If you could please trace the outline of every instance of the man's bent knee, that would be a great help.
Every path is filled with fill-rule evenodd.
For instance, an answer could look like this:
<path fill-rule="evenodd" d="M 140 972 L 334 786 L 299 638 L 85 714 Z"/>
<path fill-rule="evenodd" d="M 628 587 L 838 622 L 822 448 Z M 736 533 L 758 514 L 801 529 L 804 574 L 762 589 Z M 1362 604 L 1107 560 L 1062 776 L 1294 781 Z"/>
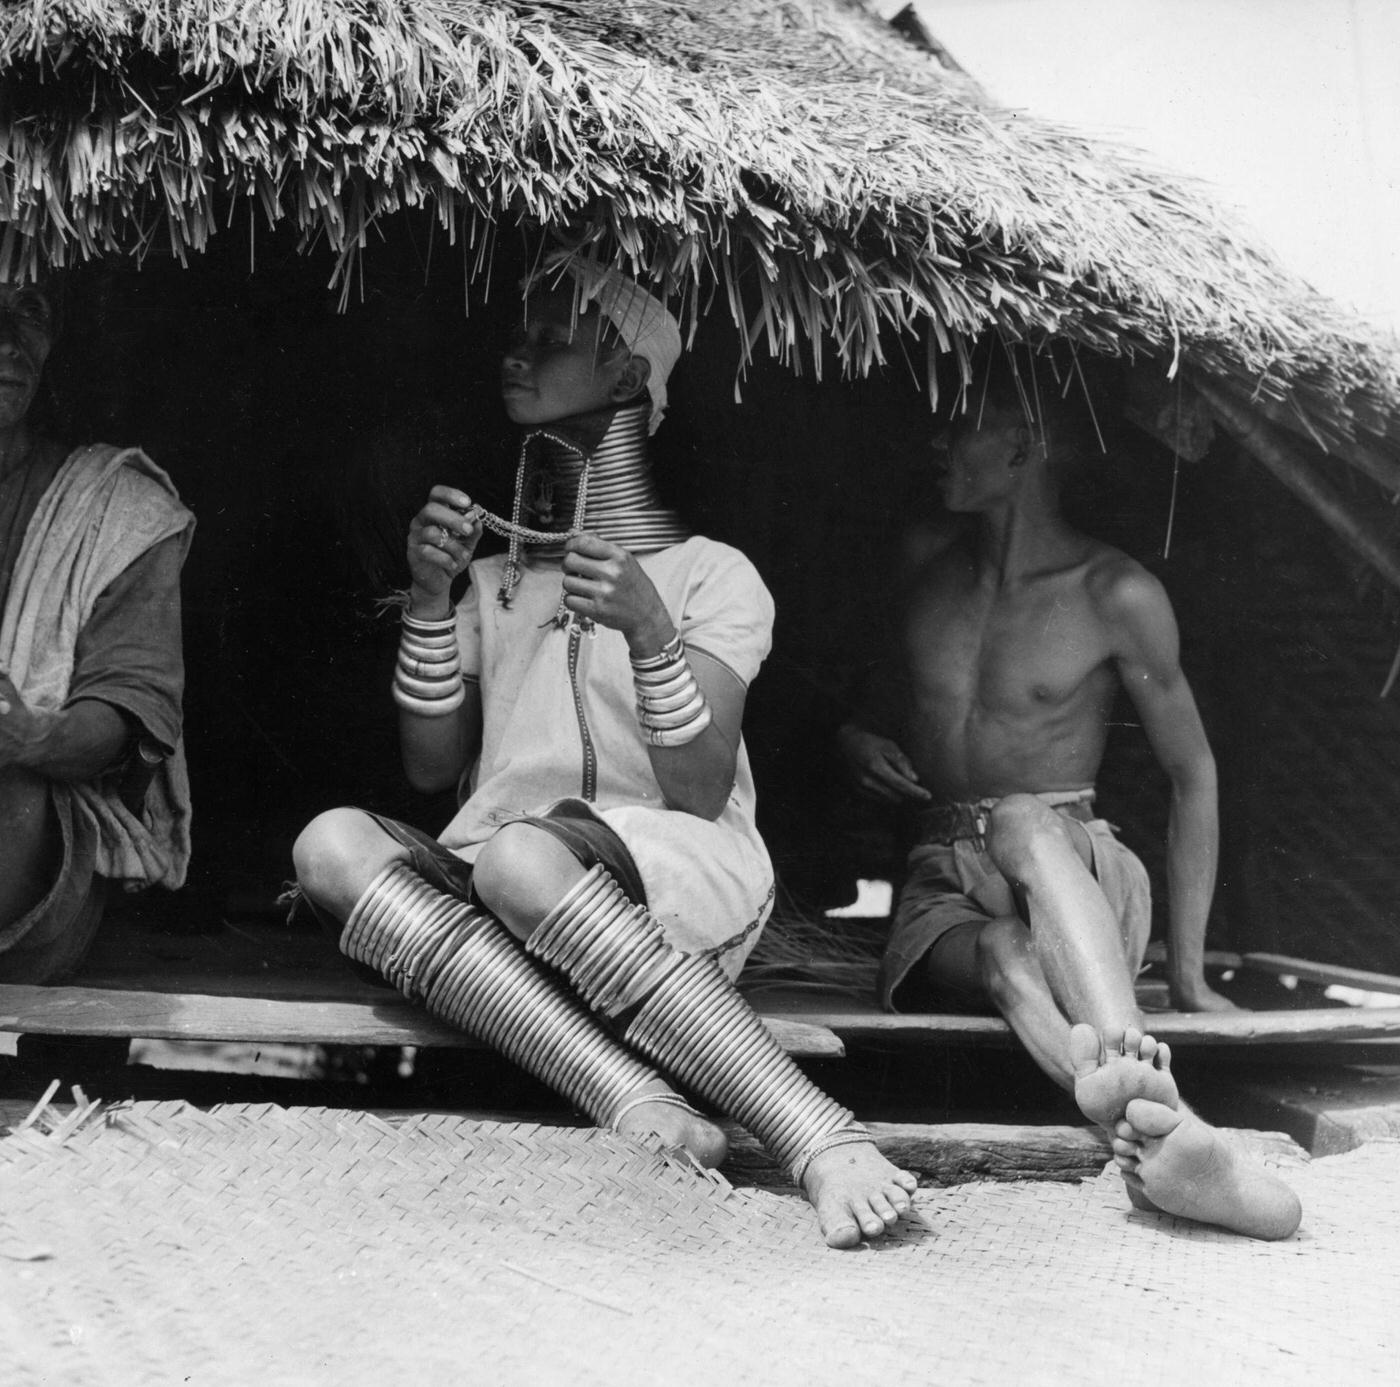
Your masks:
<path fill-rule="evenodd" d="M 1087 836 L 1076 834 L 1074 824 L 1033 794 L 1013 794 L 1002 799 L 991 810 L 988 817 L 987 848 L 993 862 L 1010 880 L 1023 882 L 1032 875 L 1037 863 L 1064 858 L 1068 852 L 1083 861 L 1088 848 Z"/>

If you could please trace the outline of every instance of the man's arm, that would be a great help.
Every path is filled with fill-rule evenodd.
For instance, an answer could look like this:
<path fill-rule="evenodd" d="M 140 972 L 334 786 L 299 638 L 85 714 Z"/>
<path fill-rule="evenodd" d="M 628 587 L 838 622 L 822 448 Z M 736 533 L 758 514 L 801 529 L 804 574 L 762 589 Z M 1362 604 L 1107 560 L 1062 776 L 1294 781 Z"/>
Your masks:
<path fill-rule="evenodd" d="M 180 573 L 187 538 L 178 534 L 161 541 L 137 558 L 99 595 L 77 640 L 67 703 L 56 712 L 29 709 L 8 677 L 0 676 L 0 764 L 20 765 L 50 780 L 74 783 L 91 780 L 118 765 L 137 737 L 148 738 L 168 754 L 179 739 L 184 676 L 181 643 Z"/>
<path fill-rule="evenodd" d="M 897 740 L 908 702 L 907 673 L 898 661 L 887 658 L 872 667 L 863 681 L 853 714 L 836 731 L 837 748 L 849 776 L 858 789 L 885 803 L 927 802 L 932 796 L 919 782 L 917 771 Z"/>
<path fill-rule="evenodd" d="M 838 753 L 854 786 L 876 799 L 890 804 L 927 803 L 933 796 L 919 781 L 917 771 L 900 743 L 910 703 L 909 671 L 901 655 L 883 657 L 869 668 L 860 684 L 852 713 L 835 732 Z M 903 595 L 895 606 L 902 611 L 915 582 L 964 535 L 966 527 L 962 518 L 943 515 L 937 521 L 921 520 L 907 526 L 899 536 L 895 582 Z M 892 630 L 887 636 L 892 644 L 897 638 Z"/>
<path fill-rule="evenodd" d="M 1207 986 L 1204 975 L 1204 941 L 1216 876 L 1218 853 L 1218 813 L 1215 763 L 1191 689 L 1180 667 L 1178 630 L 1170 603 L 1159 582 L 1135 565 L 1112 582 L 1106 613 L 1114 633 L 1119 676 L 1140 717 L 1154 755 L 1170 779 L 1171 795 L 1167 836 L 1168 921 L 1168 980 L 1172 1005 L 1187 1011 L 1233 1010 L 1235 1006 Z"/>
<path fill-rule="evenodd" d="M 0 675 L 0 766 L 21 766 L 53 781 L 76 782 L 89 781 L 118 762 L 127 747 L 132 733 L 127 718 L 112 705 L 97 699 L 81 699 L 54 713 L 29 709 L 7 675 Z"/>
<path fill-rule="evenodd" d="M 932 798 L 931 793 L 918 782 L 917 771 L 901 747 L 894 739 L 869 729 L 858 715 L 838 728 L 836 735 L 838 751 L 854 784 L 873 797 L 888 803 L 925 802 Z"/>

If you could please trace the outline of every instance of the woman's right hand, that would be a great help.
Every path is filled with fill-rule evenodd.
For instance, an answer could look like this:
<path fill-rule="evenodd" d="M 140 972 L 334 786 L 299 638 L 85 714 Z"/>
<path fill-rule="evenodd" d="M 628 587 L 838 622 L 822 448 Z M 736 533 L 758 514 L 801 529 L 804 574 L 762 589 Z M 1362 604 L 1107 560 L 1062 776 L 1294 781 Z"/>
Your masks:
<path fill-rule="evenodd" d="M 411 576 L 411 610 L 414 615 L 427 619 L 443 618 L 451 614 L 448 594 L 452 581 L 470 563 L 482 534 L 479 510 L 467 494 L 453 487 L 434 486 L 427 502 L 408 526 L 407 558 Z"/>

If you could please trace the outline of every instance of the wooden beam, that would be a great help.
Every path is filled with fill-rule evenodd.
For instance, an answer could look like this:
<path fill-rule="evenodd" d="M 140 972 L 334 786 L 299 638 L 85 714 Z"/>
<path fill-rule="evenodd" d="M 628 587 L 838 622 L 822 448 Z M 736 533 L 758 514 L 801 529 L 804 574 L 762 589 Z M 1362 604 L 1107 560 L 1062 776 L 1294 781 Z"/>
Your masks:
<path fill-rule="evenodd" d="M 1228 1110 L 1231 1121 L 1265 1125 L 1287 1133 L 1314 1157 L 1344 1153 L 1372 1141 L 1400 1141 L 1400 1079 L 1393 1073 L 1329 1067 L 1322 1082 L 1317 1075 L 1295 1074 L 1285 1067 L 1272 1072 L 1259 1070 L 1215 1084 L 1199 1104 L 1213 1119 Z"/>
<path fill-rule="evenodd" d="M 1237 952 L 1216 950 L 1204 950 L 1203 960 L 1206 967 L 1224 970 L 1237 970 L 1242 966 L 1243 956 Z M 1164 941 L 1152 941 L 1145 950 L 1144 959 L 1145 963 L 1166 964 L 1168 960 L 1168 950 Z"/>
<path fill-rule="evenodd" d="M 1048 1180 L 1069 1181 L 1097 1176 L 1113 1153 L 1102 1130 L 1089 1126 L 970 1123 L 925 1124 L 924 1123 L 865 1122 L 882 1154 L 899 1168 L 911 1171 L 925 1184 L 949 1186 L 972 1181 Z M 746 1179 L 765 1187 L 790 1185 L 790 1174 L 778 1168 L 752 1135 L 731 1123 L 723 1123 L 730 1150 L 722 1171 L 731 1178 Z"/>
<path fill-rule="evenodd" d="M 865 1121 L 878 1147 L 895 1164 L 934 1184 L 951 1185 L 967 1180 L 1078 1179 L 1098 1175 L 1112 1154 L 1106 1135 L 1090 1124 L 928 1123 Z M 765 1186 L 790 1184 L 790 1173 L 776 1165 L 757 1140 L 737 1123 L 722 1118 L 718 1120 L 730 1147 L 723 1171 L 731 1177 L 746 1178 Z M 473 1110 L 460 1113 L 474 1120 L 529 1124 L 586 1125 L 586 1118 L 519 1110 Z M 418 1110 L 377 1110 L 375 1114 L 393 1126 L 419 1115 Z M 27 1103 L 13 1109 L 21 1117 L 31 1104 Z M 4 1104 L 0 1101 L 0 1122 L 5 1118 Z"/>
<path fill-rule="evenodd" d="M 1400 1008 L 1334 1008 L 1191 1014 L 1171 1012 L 1148 1014 L 1145 1025 L 1152 1035 L 1175 1046 L 1249 1046 L 1400 1037 Z M 926 1046 L 944 1044 L 972 1047 L 1011 1047 L 1018 1044 L 1006 1023 L 998 1017 L 971 1017 L 959 1015 L 905 1015 L 793 1012 L 787 1018 L 827 1027 L 847 1042 Z"/>
<path fill-rule="evenodd" d="M 1242 390 L 1225 384 L 1217 378 L 1204 377 L 1198 372 L 1193 372 L 1190 378 L 1194 387 L 1224 391 L 1240 409 L 1261 413 L 1276 426 L 1316 447 L 1328 456 L 1339 459 L 1371 479 L 1392 495 L 1400 494 L 1400 460 L 1359 439 L 1348 439 L 1334 433 L 1323 435 L 1313 432 L 1295 407 L 1262 395 L 1256 399 L 1249 399 Z"/>
<path fill-rule="evenodd" d="M 1360 513 L 1352 502 L 1285 440 L 1273 426 L 1215 386 L 1198 381 L 1198 388 L 1224 426 L 1274 477 L 1297 496 L 1389 584 L 1400 590 L 1400 555 L 1391 539 L 1367 516 Z"/>
<path fill-rule="evenodd" d="M 0 1030 L 24 1034 L 127 1037 L 146 1039 L 364 1045 L 409 1045 L 480 1049 L 480 1042 L 402 1000 L 391 997 L 371 1002 L 304 1001 L 75 987 L 0 985 Z M 784 1018 L 764 1018 L 770 1031 L 788 1053 L 801 1058 L 839 1058 L 846 1052 L 839 1038 L 822 1024 Z"/>
<path fill-rule="evenodd" d="M 83 988 L 0 985 L 0 1031 L 28 1034 L 129 1037 L 149 1039 L 369 1045 L 413 1045 L 476 1049 L 479 1042 L 405 1002 L 390 998 L 368 1002 L 303 1001 Z M 782 1016 L 764 1015 L 765 1024 L 790 1054 L 811 1058 L 840 1058 L 847 1042 L 1012 1048 L 1018 1043 L 1002 1018 L 954 1015 L 888 1015 L 872 1012 L 784 1012 Z M 1159 1013 L 1148 1016 L 1148 1027 L 1155 1036 L 1178 1046 L 1284 1044 L 1400 1037 L 1400 1008 L 1335 1008 L 1205 1014 Z"/>
<path fill-rule="evenodd" d="M 1294 976 L 1303 981 L 1325 985 L 1340 985 L 1363 991 L 1400 995 L 1400 976 L 1391 975 L 1268 953 L 1251 953 L 1242 956 L 1241 964 L 1243 968 L 1278 976 L 1287 975 Z"/>

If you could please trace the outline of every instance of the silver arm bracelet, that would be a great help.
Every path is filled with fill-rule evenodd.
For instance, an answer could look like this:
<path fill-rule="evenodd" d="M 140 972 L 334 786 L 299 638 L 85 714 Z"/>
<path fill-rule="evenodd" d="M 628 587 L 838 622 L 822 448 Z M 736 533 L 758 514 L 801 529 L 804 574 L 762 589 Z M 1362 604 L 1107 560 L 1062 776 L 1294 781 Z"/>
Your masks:
<path fill-rule="evenodd" d="M 708 705 L 697 689 L 695 697 L 682 708 L 671 712 L 658 714 L 648 710 L 643 710 L 640 717 L 642 724 L 650 730 L 664 731 L 677 729 L 687 725 L 698 718 Z"/>
<path fill-rule="evenodd" d="M 629 656 L 630 662 L 634 671 L 647 671 L 663 668 L 682 658 L 684 650 L 684 643 L 678 632 L 674 637 L 663 646 L 655 655 L 644 657 Z"/>
<path fill-rule="evenodd" d="M 400 669 L 395 671 L 394 688 L 410 696 L 420 699 L 436 702 L 452 697 L 461 686 L 460 673 L 457 672 L 445 679 L 429 680 L 420 679 L 407 675 Z"/>
<path fill-rule="evenodd" d="M 401 616 L 402 627 L 415 633 L 431 636 L 447 632 L 455 632 L 457 621 L 455 610 L 449 617 L 429 620 L 412 616 L 405 608 Z"/>
<path fill-rule="evenodd" d="M 460 660 L 455 654 L 447 660 L 424 660 L 409 656 L 400 649 L 396 663 L 396 670 L 408 677 L 427 680 L 449 680 L 460 673 Z"/>
<path fill-rule="evenodd" d="M 713 716 L 708 704 L 704 704 L 700 712 L 695 718 L 679 727 L 670 730 L 649 728 L 647 733 L 649 745 L 659 747 L 675 747 L 685 745 L 694 740 L 712 723 Z"/>
<path fill-rule="evenodd" d="M 633 672 L 634 688 L 640 693 L 664 694 L 677 686 L 678 682 L 694 678 L 694 672 L 683 657 L 663 670 L 647 673 Z"/>
<path fill-rule="evenodd" d="M 686 688 L 664 699 L 657 699 L 647 696 L 638 699 L 638 708 L 644 714 L 661 715 L 678 711 L 703 700 L 703 694 L 695 681 L 691 680 Z"/>
<path fill-rule="evenodd" d="M 456 638 L 454 634 L 445 641 L 422 641 L 406 633 L 399 636 L 399 649 L 415 659 L 451 659 L 456 653 Z"/>
<path fill-rule="evenodd" d="M 460 680 L 456 681 L 453 692 L 444 697 L 423 698 L 408 692 L 402 688 L 396 679 L 392 688 L 392 696 L 396 705 L 405 711 L 427 717 L 447 716 L 461 707 L 465 701 L 465 687 Z"/>

